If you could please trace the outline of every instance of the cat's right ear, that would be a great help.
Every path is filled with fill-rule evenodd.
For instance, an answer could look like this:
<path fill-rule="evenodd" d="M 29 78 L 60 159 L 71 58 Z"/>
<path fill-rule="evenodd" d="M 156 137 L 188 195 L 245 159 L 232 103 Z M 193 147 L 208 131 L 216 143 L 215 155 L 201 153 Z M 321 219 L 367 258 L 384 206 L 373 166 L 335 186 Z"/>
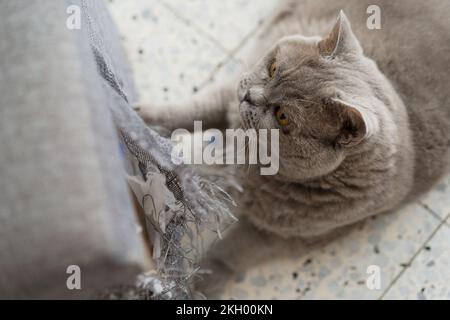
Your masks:
<path fill-rule="evenodd" d="M 320 41 L 318 44 L 319 51 L 322 56 L 332 58 L 344 54 L 354 53 L 353 54 L 362 54 L 362 49 L 357 38 L 356 37 L 353 32 L 349 20 L 341 9 L 338 18 L 332 30 L 327 37 Z"/>
<path fill-rule="evenodd" d="M 351 147 L 357 145 L 374 134 L 378 129 L 378 122 L 375 116 L 366 110 L 350 104 L 338 99 L 331 99 L 328 104 L 335 115 L 337 128 L 337 134 L 335 142 L 341 146 L 346 147 Z"/>

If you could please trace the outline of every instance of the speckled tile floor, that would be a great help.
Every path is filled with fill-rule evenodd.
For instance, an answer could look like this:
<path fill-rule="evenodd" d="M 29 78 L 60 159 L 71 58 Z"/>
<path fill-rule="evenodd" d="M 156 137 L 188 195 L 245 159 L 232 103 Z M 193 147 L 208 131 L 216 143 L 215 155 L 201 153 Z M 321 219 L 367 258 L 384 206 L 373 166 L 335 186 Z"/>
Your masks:
<path fill-rule="evenodd" d="M 397 211 L 368 220 L 358 228 L 344 237 L 303 257 L 273 261 L 249 270 L 228 284 L 223 298 L 264 299 L 450 299 L 450 177 L 447 177 L 420 201 Z M 275 0 L 106 0 L 116 22 L 135 75 L 135 80 L 142 100 L 157 102 L 185 99 L 220 77 L 227 77 L 242 65 L 243 52 L 249 51 L 247 46 L 263 21 L 277 4 Z M 379 273 L 369 274 L 369 266 L 379 267 Z M 371 286 L 373 279 L 380 279 L 380 286 Z"/>

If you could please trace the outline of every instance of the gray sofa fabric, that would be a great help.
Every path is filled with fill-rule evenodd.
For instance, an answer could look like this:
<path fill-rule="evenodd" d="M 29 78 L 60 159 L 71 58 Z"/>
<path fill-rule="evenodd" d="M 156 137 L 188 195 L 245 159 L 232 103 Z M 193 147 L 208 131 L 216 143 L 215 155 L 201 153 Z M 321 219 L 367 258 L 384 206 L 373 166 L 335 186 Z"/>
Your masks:
<path fill-rule="evenodd" d="M 133 282 L 137 273 L 149 268 L 149 257 L 140 237 L 125 180 L 123 154 L 109 108 L 120 100 L 135 101 L 136 97 L 128 68 L 112 23 L 102 0 L 77 1 L 15 0 L 0 2 L 0 250 L 0 298 L 89 298 L 98 291 L 115 285 Z M 66 27 L 67 7 L 72 4 L 78 5 L 82 10 L 81 30 L 70 30 Z M 69 265 L 78 265 L 81 270 L 81 290 L 68 290 L 66 283 L 68 276 L 66 270 Z M 107 65 L 113 79 L 109 86 L 104 84 L 109 73 L 103 73 L 99 67 L 103 62 Z M 98 48 L 99 55 L 94 54 L 93 48 Z"/>

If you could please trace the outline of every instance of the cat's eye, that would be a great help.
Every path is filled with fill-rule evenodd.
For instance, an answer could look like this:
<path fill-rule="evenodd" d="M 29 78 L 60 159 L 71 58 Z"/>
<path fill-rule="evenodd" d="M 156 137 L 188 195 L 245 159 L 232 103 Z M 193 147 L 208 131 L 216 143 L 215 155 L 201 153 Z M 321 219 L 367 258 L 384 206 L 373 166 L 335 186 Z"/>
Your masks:
<path fill-rule="evenodd" d="M 274 76 L 277 69 L 275 60 L 270 66 L 268 72 L 269 70 L 269 77 L 272 78 L 274 77 L 272 76 Z"/>
<path fill-rule="evenodd" d="M 275 110 L 275 117 L 279 125 L 283 127 L 283 126 L 287 126 L 289 123 L 288 116 L 284 113 L 280 107 L 277 107 Z"/>

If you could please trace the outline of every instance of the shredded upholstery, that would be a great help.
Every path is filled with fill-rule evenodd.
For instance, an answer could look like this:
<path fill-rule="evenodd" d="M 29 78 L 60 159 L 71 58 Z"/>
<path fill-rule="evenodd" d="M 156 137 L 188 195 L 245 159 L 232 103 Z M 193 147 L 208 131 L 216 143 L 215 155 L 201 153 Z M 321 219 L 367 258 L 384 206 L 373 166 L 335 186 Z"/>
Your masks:
<path fill-rule="evenodd" d="M 128 157 L 132 159 L 138 169 L 128 179 L 129 184 L 145 213 L 146 229 L 152 242 L 153 255 L 156 265 L 156 270 L 152 270 L 139 276 L 134 286 L 124 286 L 115 290 L 109 290 L 103 294 L 103 298 L 126 299 L 188 299 L 196 297 L 190 289 L 190 283 L 198 268 L 195 261 L 199 252 L 198 247 L 200 232 L 205 228 L 216 230 L 219 236 L 223 222 L 230 222 L 233 217 L 230 209 L 234 202 L 224 190 L 238 187 L 232 176 L 210 170 L 186 165 L 176 165 L 171 161 L 172 145 L 170 140 L 161 136 L 154 130 L 148 127 L 132 108 L 130 104 L 134 102 L 133 88 L 128 86 L 130 79 L 119 79 L 127 74 L 121 58 L 115 54 L 120 54 L 120 50 L 111 50 L 110 46 L 119 41 L 112 30 L 107 30 L 91 17 L 89 8 L 98 4 L 85 0 L 80 0 L 86 25 L 83 29 L 89 39 L 90 49 L 103 82 L 103 86 L 111 113 Z"/>

